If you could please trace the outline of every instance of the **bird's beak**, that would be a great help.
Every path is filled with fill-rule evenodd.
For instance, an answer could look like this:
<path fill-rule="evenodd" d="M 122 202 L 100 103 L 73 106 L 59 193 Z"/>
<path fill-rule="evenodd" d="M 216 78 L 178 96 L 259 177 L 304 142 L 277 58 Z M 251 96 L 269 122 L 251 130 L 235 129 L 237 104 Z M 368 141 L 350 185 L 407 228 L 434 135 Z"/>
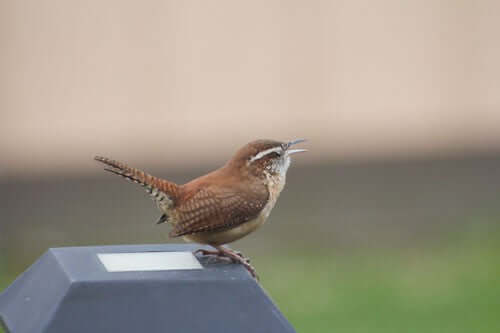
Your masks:
<path fill-rule="evenodd" d="M 307 152 L 309 150 L 305 149 L 290 149 L 292 150 L 287 150 L 287 155 L 291 155 L 297 153 L 303 152 Z"/>
<path fill-rule="evenodd" d="M 305 152 L 308 150 L 306 149 L 290 149 L 286 148 L 288 149 L 286 151 L 287 155 L 291 155 L 296 153 Z M 290 146 L 307 141 L 304 139 L 297 139 L 292 141 L 291 141 L 287 143 L 287 147 L 291 147 Z"/>

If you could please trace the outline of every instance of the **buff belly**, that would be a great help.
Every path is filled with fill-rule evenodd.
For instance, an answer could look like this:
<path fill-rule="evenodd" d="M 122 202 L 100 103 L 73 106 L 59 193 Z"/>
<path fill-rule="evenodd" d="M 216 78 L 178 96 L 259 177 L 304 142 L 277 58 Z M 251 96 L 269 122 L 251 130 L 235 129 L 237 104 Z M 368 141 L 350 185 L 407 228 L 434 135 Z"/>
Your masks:
<path fill-rule="evenodd" d="M 216 246 L 230 243 L 235 241 L 245 236 L 254 231 L 265 222 L 267 218 L 261 215 L 260 214 L 258 218 L 248 221 L 236 227 L 229 229 L 221 231 L 209 232 L 205 232 L 188 235 L 184 236 L 183 239 L 188 242 L 194 242 L 198 243 L 211 245 Z"/>

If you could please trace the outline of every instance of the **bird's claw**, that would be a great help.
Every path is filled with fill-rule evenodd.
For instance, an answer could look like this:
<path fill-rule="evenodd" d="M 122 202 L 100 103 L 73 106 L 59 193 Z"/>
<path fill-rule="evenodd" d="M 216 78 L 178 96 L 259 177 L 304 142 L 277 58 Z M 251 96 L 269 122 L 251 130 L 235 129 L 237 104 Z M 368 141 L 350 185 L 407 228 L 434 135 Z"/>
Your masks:
<path fill-rule="evenodd" d="M 242 252 L 238 251 L 234 251 L 235 254 L 240 257 L 247 263 L 249 264 L 250 263 L 250 259 L 249 257 L 245 257 Z"/>
<path fill-rule="evenodd" d="M 199 249 L 195 251 L 192 253 L 196 256 L 198 254 L 202 255 L 203 256 L 209 256 L 209 262 L 211 258 L 216 260 L 220 259 L 228 261 L 232 261 L 231 258 L 229 258 L 222 253 L 221 251 L 211 250 L 201 249 Z"/>

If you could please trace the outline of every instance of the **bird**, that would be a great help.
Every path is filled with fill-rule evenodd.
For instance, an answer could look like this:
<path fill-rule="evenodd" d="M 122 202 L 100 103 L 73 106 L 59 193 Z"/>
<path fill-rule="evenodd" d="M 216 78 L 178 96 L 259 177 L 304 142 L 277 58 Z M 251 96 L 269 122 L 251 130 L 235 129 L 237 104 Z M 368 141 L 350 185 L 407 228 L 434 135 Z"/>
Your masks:
<path fill-rule="evenodd" d="M 242 238 L 254 231 L 265 223 L 285 185 L 287 172 L 289 168 L 292 154 L 308 151 L 304 149 L 293 149 L 295 145 L 307 140 L 299 139 L 284 142 L 266 139 L 249 142 L 238 150 L 222 167 L 181 185 L 165 179 L 159 178 L 115 160 L 100 156 L 94 156 L 95 160 L 104 164 L 104 170 L 120 176 L 128 180 L 142 185 L 151 196 L 162 213 L 156 224 L 167 223 L 172 226 L 169 237 L 181 237 L 186 241 L 212 246 L 214 250 L 200 249 L 194 252 L 203 256 L 215 256 L 243 265 L 254 278 L 258 279 L 255 268 L 250 265 L 250 260 L 240 252 L 230 249 L 226 245 Z"/>

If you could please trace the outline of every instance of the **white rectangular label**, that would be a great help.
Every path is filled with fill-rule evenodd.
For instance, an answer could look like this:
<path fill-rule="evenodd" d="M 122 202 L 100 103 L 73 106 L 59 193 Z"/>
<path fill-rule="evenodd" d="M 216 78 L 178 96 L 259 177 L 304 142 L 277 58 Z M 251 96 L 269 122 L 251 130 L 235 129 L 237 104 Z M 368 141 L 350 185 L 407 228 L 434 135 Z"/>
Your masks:
<path fill-rule="evenodd" d="M 204 269 L 194 255 L 190 252 L 139 252 L 137 253 L 111 253 L 97 254 L 99 259 L 105 267 L 108 272 L 146 271 L 180 270 L 199 269 Z"/>

